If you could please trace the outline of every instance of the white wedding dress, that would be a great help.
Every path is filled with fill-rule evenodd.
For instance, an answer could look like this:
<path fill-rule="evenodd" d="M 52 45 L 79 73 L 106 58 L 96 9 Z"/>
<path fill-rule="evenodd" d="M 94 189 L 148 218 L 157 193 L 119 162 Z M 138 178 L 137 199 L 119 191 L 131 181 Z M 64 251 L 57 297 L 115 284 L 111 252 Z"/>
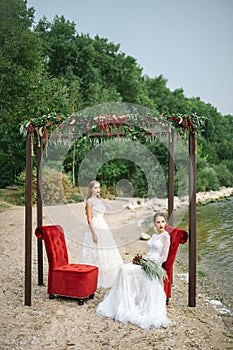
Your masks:
<path fill-rule="evenodd" d="M 140 265 L 136 265 L 132 263 L 122 265 L 111 289 L 105 296 L 103 301 L 97 307 L 97 314 L 102 316 L 109 317 L 124 323 L 130 322 L 139 326 L 142 328 L 147 329 L 151 327 L 159 328 L 168 326 L 170 322 L 167 316 L 166 307 L 166 295 L 164 291 L 163 282 L 156 277 L 150 279 L 146 274 Z M 170 243 L 170 236 L 166 231 L 160 234 L 155 233 L 147 243 L 148 249 L 148 253 L 145 257 L 155 261 L 161 264 L 167 259 Z"/>
<path fill-rule="evenodd" d="M 83 263 L 98 266 L 99 270 L 98 277 L 98 288 L 102 287 L 107 288 L 111 287 L 120 267 L 123 265 L 123 261 L 116 245 L 113 235 L 104 218 L 104 214 L 106 210 L 105 206 L 101 199 L 90 197 L 87 201 L 91 202 L 92 206 L 92 220 L 95 231 L 98 237 L 98 243 L 94 243 L 92 239 L 92 234 L 88 224 L 84 237 L 83 246 L 80 254 L 79 263 Z"/>

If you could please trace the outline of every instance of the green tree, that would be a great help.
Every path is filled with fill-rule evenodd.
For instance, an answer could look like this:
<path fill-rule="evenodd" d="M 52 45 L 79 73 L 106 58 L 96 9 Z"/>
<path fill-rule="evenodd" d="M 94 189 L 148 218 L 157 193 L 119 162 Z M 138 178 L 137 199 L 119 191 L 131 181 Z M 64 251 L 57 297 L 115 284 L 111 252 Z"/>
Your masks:
<path fill-rule="evenodd" d="M 1 118 L 0 131 L 0 163 L 2 171 L 0 179 L 0 188 L 13 183 L 16 176 L 22 171 L 25 166 L 25 140 L 19 133 L 19 124 L 26 118 L 35 117 L 52 112 L 70 112 L 69 104 L 66 96 L 67 92 L 62 83 L 56 79 L 50 79 L 44 68 L 44 64 L 41 53 L 39 37 L 31 31 L 34 12 L 32 8 L 27 9 L 25 0 L 2 0 L 0 6 L 0 77 L 1 81 L 0 92 L 0 114 Z"/>
<path fill-rule="evenodd" d="M 167 86 L 167 81 L 162 75 L 152 78 L 142 75 L 142 68 L 138 66 L 136 59 L 122 52 L 119 45 L 97 35 L 93 39 L 87 34 L 78 34 L 75 23 L 67 20 L 63 17 L 55 16 L 51 24 L 44 16 L 33 29 L 34 8 L 27 8 L 26 0 L 2 0 L 0 4 L 0 119 L 0 164 L 1 168 L 0 187 L 12 184 L 17 176 L 25 168 L 25 140 L 19 133 L 19 125 L 25 119 L 39 117 L 53 112 L 67 114 L 79 111 L 87 107 L 108 102 L 122 101 L 142 105 L 162 113 L 174 114 L 178 113 L 189 114 L 194 113 L 198 115 L 207 117 L 203 130 L 197 134 L 197 168 L 198 188 L 214 189 L 220 186 L 229 186 L 231 179 L 230 175 L 233 171 L 233 149 L 232 145 L 233 119 L 232 115 L 222 116 L 215 107 L 208 103 L 204 103 L 199 97 L 191 98 L 186 98 L 182 87 L 171 92 Z M 123 176 L 134 183 L 138 194 L 142 195 L 148 189 L 143 185 L 144 179 L 141 170 L 131 162 L 124 161 L 119 153 L 119 158 L 105 165 L 99 170 L 99 174 L 107 184 L 110 177 L 116 184 Z M 85 155 L 90 149 L 84 137 L 70 150 L 64 163 L 65 172 L 72 173 L 73 179 L 77 179 L 79 165 Z M 130 137 L 146 146 L 158 158 L 163 170 L 167 175 L 167 155 L 160 143 L 149 142 L 142 136 L 142 132 L 135 127 L 130 133 Z M 175 177 L 175 190 L 177 190 L 177 181 Z M 93 161 L 92 168 L 95 173 L 95 165 Z"/>
<path fill-rule="evenodd" d="M 145 84 L 149 98 L 152 100 L 157 110 L 161 113 L 170 113 L 169 109 L 173 106 L 169 106 L 168 103 L 171 97 L 171 92 L 167 86 L 166 87 L 167 81 L 162 75 L 161 75 L 156 78 L 145 77 Z"/>
<path fill-rule="evenodd" d="M 120 46 L 108 41 L 107 39 L 101 38 L 98 35 L 92 38 L 87 34 L 76 34 L 75 24 L 65 20 L 64 16 L 60 17 L 56 16 L 51 24 L 44 17 L 38 24 L 35 29 L 42 40 L 43 44 L 44 56 L 49 73 L 53 76 L 59 77 L 66 76 L 68 85 L 71 85 L 67 78 L 73 76 L 79 83 L 81 98 L 82 102 L 78 105 L 78 109 L 88 106 L 111 101 L 115 101 L 138 102 L 137 98 L 140 91 L 140 82 L 142 69 L 138 67 L 136 60 L 132 57 L 120 52 Z"/>

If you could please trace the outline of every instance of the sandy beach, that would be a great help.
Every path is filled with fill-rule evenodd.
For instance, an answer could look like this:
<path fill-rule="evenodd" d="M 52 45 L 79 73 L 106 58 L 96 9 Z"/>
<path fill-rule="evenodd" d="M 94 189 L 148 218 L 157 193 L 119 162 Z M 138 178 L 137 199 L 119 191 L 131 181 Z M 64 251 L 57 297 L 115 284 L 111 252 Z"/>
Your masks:
<path fill-rule="evenodd" d="M 1 265 L 1 320 L 0 349 L 4 350 L 57 349 L 62 350 L 73 349 L 77 350 L 124 349 L 162 349 L 167 350 L 176 349 L 180 350 L 185 349 L 216 350 L 233 348 L 232 319 L 232 314 L 222 315 L 216 311 L 207 299 L 208 295 L 197 278 L 197 286 L 196 307 L 188 307 L 188 286 L 186 277 L 187 272 L 187 262 L 180 260 L 178 254 L 174 268 L 174 281 L 171 301 L 167 309 L 171 324 L 168 328 L 144 330 L 135 325 L 129 324 L 124 324 L 96 315 L 95 311 L 98 304 L 102 299 L 107 290 L 101 289 L 97 290 L 93 300 L 88 300 L 81 307 L 74 299 L 58 297 L 50 301 L 47 294 L 47 258 L 44 252 L 44 286 L 37 286 L 37 244 L 34 232 L 36 225 L 36 208 L 33 208 L 32 271 L 32 306 L 24 306 L 24 295 L 25 263 L 24 248 L 25 238 L 24 207 L 12 207 L 0 213 Z M 85 225 L 84 203 L 78 203 L 72 205 L 69 209 L 80 221 L 79 227 L 73 227 L 70 221 L 65 226 L 66 239 L 70 262 L 77 262 L 82 236 L 77 236 L 76 231 L 82 232 Z M 128 223 L 136 221 L 138 216 L 142 215 L 142 207 L 131 204 L 121 208 L 119 215 L 109 215 L 107 219 L 109 226 L 119 231 Z M 118 244 L 124 262 L 129 262 L 136 253 L 146 252 L 146 242 L 139 239 L 141 227 L 136 226 L 132 237 L 128 241 L 124 239 L 124 244 Z M 44 224 L 54 224 L 55 219 L 63 217 L 65 205 L 55 210 L 45 211 L 43 219 Z M 118 237 L 120 241 L 124 235 Z"/>

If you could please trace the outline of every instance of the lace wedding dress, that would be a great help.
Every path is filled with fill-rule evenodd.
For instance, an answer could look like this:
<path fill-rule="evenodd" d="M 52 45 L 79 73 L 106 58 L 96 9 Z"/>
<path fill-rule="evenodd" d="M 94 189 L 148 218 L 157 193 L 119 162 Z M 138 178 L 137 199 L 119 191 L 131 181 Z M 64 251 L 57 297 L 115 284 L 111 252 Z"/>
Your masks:
<path fill-rule="evenodd" d="M 166 295 L 164 291 L 163 282 L 156 277 L 150 279 L 140 265 L 136 265 L 132 263 L 122 265 L 111 289 L 105 296 L 103 301 L 98 306 L 96 311 L 98 315 L 109 317 L 124 323 L 130 322 L 139 326 L 145 329 L 152 327 L 158 328 L 168 326 L 170 322 L 167 316 L 166 307 Z M 154 260 L 160 264 L 162 264 L 167 258 L 170 242 L 170 237 L 166 231 L 159 234 L 155 233 L 147 243 L 148 249 L 148 254 L 144 257 Z"/>
<path fill-rule="evenodd" d="M 94 243 L 92 239 L 92 234 L 88 225 L 84 237 L 83 245 L 79 259 L 79 263 L 83 263 L 98 266 L 99 270 L 98 279 L 98 288 L 102 287 L 107 288 L 111 287 L 116 276 L 119 270 L 120 266 L 122 266 L 123 262 L 115 242 L 113 235 L 104 218 L 104 214 L 106 210 L 104 203 L 99 198 L 95 198 L 91 197 L 87 201 L 91 202 L 92 206 L 92 220 L 95 231 L 98 237 L 98 243 Z"/>

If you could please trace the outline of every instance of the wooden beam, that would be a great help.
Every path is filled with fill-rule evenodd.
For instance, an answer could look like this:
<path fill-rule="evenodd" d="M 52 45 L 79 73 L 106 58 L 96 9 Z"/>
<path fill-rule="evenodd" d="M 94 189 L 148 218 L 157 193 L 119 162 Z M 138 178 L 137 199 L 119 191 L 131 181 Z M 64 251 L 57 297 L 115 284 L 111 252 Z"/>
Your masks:
<path fill-rule="evenodd" d="M 188 305 L 192 307 L 196 307 L 196 135 L 189 132 L 189 298 Z"/>
<path fill-rule="evenodd" d="M 88 136 L 93 137 L 112 137 L 123 136 L 127 136 L 128 133 L 126 132 L 122 132 L 108 131 L 110 132 L 105 131 L 103 132 L 88 132 L 84 133 Z M 150 135 L 156 134 L 167 133 L 167 130 L 155 130 L 154 133 L 144 130 L 143 130 L 140 132 L 144 135 Z M 65 134 L 64 137 L 66 137 Z"/>
<path fill-rule="evenodd" d="M 32 135 L 28 134 L 26 140 L 26 188 L 25 211 L 25 305 L 31 306 L 31 286 L 32 254 L 32 151 L 31 147 L 33 140 Z"/>
<path fill-rule="evenodd" d="M 42 141 L 40 137 L 40 143 L 37 147 L 37 226 L 42 226 L 43 222 L 42 205 Z M 43 285 L 43 240 L 39 239 L 37 239 L 37 250 L 38 270 L 38 285 Z"/>

